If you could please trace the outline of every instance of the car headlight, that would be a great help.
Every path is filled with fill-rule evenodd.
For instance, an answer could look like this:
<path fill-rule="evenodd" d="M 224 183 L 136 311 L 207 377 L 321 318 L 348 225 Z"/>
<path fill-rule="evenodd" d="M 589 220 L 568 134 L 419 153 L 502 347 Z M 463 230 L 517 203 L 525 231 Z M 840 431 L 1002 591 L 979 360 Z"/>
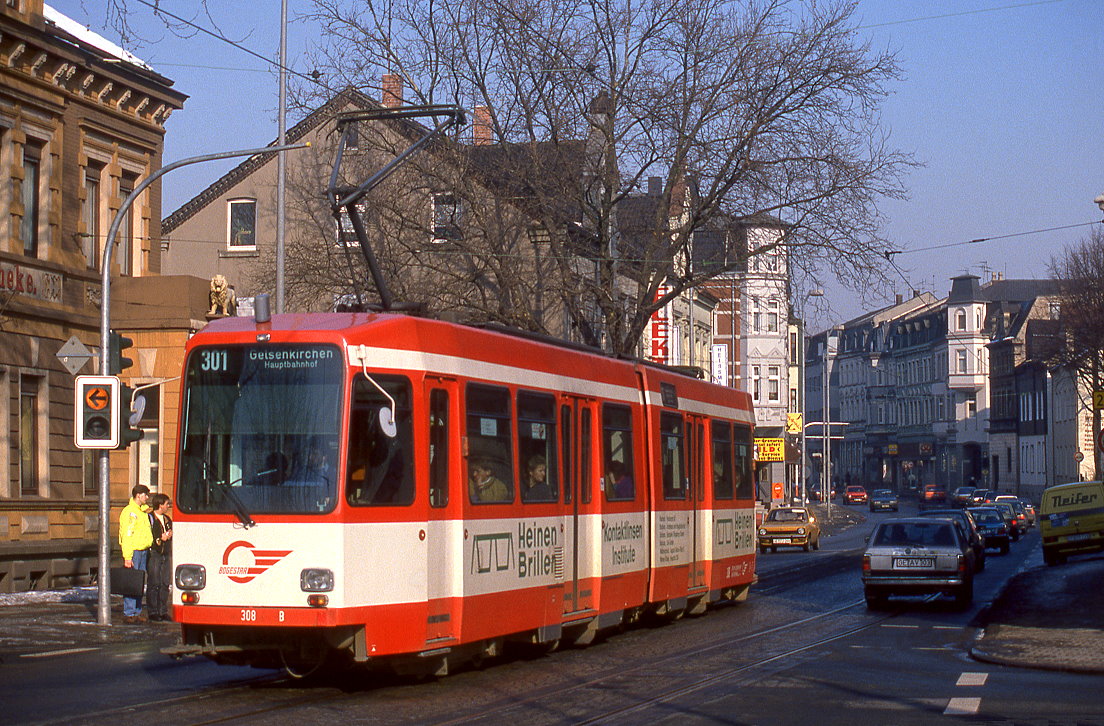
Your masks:
<path fill-rule="evenodd" d="M 765 536 L 767 534 L 767 530 L 764 528 L 760 528 L 759 531 L 759 535 Z"/>
<path fill-rule="evenodd" d="M 804 535 L 805 533 L 805 528 L 800 526 L 797 530 L 797 534 L 800 535 Z"/>
<path fill-rule="evenodd" d="M 188 564 L 177 565 L 175 572 L 175 584 L 178 589 L 183 590 L 202 590 L 205 586 L 206 576 L 205 569 L 202 565 Z"/>
<path fill-rule="evenodd" d="M 334 588 L 334 576 L 332 570 L 321 568 L 308 568 L 301 571 L 300 581 L 301 589 L 305 592 L 331 592 Z"/>

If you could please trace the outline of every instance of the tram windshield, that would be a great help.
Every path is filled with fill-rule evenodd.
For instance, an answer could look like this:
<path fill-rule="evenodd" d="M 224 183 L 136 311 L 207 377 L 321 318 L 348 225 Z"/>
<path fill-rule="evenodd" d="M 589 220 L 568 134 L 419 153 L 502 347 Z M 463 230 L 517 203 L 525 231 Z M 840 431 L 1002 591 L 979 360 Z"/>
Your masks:
<path fill-rule="evenodd" d="M 248 526 L 251 513 L 322 513 L 332 510 L 336 503 L 338 454 L 344 362 L 340 349 L 332 345 L 267 344 L 211 346 L 193 349 L 186 364 L 182 427 L 184 431 L 177 488 L 178 508 L 189 513 L 232 513 Z"/>

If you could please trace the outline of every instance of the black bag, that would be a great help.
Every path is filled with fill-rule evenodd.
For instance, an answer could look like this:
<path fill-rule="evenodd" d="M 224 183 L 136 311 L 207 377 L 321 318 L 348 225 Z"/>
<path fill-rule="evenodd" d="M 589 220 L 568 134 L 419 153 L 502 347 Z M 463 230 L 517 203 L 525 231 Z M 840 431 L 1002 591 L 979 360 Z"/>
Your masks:
<path fill-rule="evenodd" d="M 145 592 L 146 571 L 135 568 L 114 567 L 110 568 L 110 589 L 112 594 L 135 598 L 143 596 Z"/>

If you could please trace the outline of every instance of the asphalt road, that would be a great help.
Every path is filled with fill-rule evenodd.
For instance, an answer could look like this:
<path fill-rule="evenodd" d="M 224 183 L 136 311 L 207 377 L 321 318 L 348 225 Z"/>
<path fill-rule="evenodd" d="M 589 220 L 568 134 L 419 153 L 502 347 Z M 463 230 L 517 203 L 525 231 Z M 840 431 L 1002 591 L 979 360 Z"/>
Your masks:
<path fill-rule="evenodd" d="M 538 656 L 507 656 L 485 666 L 426 682 L 372 674 L 294 681 L 280 673 L 214 666 L 201 660 L 172 661 L 157 652 L 169 631 L 137 628 L 131 639 L 113 640 L 92 650 L 0 653 L 0 696 L 4 723 L 159 724 L 281 724 L 518 723 L 526 724 L 603 723 L 855 724 L 927 724 L 969 718 L 972 722 L 1022 724 L 1104 723 L 1099 677 L 1019 669 L 977 663 L 966 655 L 974 634 L 971 621 L 1015 571 L 1042 563 L 1037 534 L 1031 533 L 1006 556 L 992 555 L 976 582 L 975 604 L 965 612 L 940 599 L 914 599 L 880 612 L 866 610 L 859 574 L 863 540 L 875 521 L 894 514 L 871 514 L 861 507 L 838 508 L 862 522 L 824 538 L 820 552 L 780 551 L 759 556 L 760 581 L 745 604 L 720 607 L 701 617 L 625 631 L 585 648 Z"/>

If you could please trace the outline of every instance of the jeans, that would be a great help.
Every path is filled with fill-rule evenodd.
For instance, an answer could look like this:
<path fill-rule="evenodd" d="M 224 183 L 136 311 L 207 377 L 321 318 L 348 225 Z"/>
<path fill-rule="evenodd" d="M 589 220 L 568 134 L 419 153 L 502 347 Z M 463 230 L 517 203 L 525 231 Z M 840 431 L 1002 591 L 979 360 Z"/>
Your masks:
<path fill-rule="evenodd" d="M 170 608 L 169 598 L 171 578 L 171 556 L 150 549 L 147 574 L 147 606 L 150 616 L 168 616 Z"/>
<path fill-rule="evenodd" d="M 142 595 L 134 598 L 123 596 L 123 612 L 124 616 L 132 617 L 140 614 L 142 610 Z M 134 568 L 145 571 L 147 568 L 149 550 L 137 550 L 133 552 L 132 563 Z"/>

